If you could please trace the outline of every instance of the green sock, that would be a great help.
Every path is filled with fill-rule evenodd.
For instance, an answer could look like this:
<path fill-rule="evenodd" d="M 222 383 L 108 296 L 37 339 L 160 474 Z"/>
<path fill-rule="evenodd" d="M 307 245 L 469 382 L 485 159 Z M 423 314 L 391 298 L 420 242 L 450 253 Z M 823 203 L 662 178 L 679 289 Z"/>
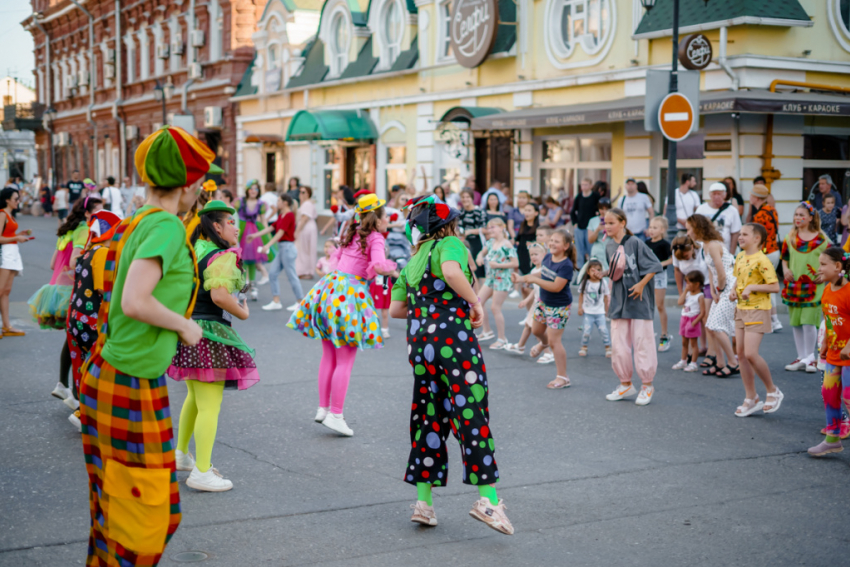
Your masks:
<path fill-rule="evenodd" d="M 494 486 L 488 485 L 479 485 L 478 488 L 480 496 L 488 499 L 493 506 L 498 506 L 498 499 L 496 490 Z"/>
<path fill-rule="evenodd" d="M 417 483 L 418 499 L 419 500 L 424 502 L 430 506 L 433 506 L 432 491 L 432 485 L 429 483 L 423 483 L 419 482 L 421 483 Z"/>
<path fill-rule="evenodd" d="M 835 443 L 841 440 L 840 439 L 838 436 L 833 436 L 827 435 L 826 438 L 826 442 L 829 443 Z"/>

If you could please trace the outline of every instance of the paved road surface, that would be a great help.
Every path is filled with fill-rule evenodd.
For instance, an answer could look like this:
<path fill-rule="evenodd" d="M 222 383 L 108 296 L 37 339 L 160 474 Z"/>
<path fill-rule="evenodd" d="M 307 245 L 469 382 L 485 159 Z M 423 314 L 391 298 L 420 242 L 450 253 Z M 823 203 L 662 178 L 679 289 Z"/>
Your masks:
<path fill-rule="evenodd" d="M 850 512 L 850 451 L 821 461 L 807 457 L 805 449 L 818 441 L 823 417 L 819 375 L 785 372 L 781 367 L 795 356 L 790 331 L 767 337 L 763 351 L 786 398 L 779 413 L 740 420 L 732 414 L 744 394 L 739 380 L 723 380 L 668 370 L 678 359 L 678 347 L 661 355 L 656 397 L 647 408 L 603 399 L 617 384 L 597 338 L 587 359 L 577 358 L 579 317 L 575 316 L 564 336 L 573 388 L 554 392 L 544 389 L 555 370 L 506 353 L 488 353 L 492 425 L 502 477 L 498 487 L 517 532 L 513 537 L 500 535 L 467 516 L 477 491 L 460 483 L 459 453 L 451 451 L 449 486 L 434 492 L 440 526 L 426 529 L 408 522 L 415 491 L 401 480 L 408 452 L 408 411 L 412 382 L 403 338 L 404 322 L 392 321 L 392 336 L 383 350 L 361 353 L 355 366 L 344 414 L 356 436 L 343 440 L 313 421 L 321 346 L 285 328 L 286 312 L 263 312 L 258 306 L 271 297 L 265 286 L 248 322 L 236 326 L 256 352 L 262 382 L 245 392 L 226 392 L 213 461 L 236 487 L 222 494 L 198 493 L 181 485 L 183 522 L 166 551 L 162 565 L 177 565 L 180 552 L 201 551 L 210 557 L 200 564 L 220 567 L 322 565 L 356 566 L 445 565 L 505 566 L 524 565 L 618 566 L 635 565 L 839 565 L 848 563 Z M 30 335 L 0 340 L 0 500 L 0 565 L 13 567 L 84 565 L 89 524 L 85 472 L 79 435 L 69 426 L 66 407 L 48 394 L 56 382 L 62 333 L 37 330 L 26 316 L 25 299 L 48 279 L 55 220 L 21 217 L 21 226 L 34 228 L 38 239 L 22 246 L 26 270 L 13 289 L 13 314 Z M 170 382 L 172 406 L 176 417 L 185 395 L 185 385 Z M 509 337 L 517 339 L 519 311 L 507 312 Z"/>

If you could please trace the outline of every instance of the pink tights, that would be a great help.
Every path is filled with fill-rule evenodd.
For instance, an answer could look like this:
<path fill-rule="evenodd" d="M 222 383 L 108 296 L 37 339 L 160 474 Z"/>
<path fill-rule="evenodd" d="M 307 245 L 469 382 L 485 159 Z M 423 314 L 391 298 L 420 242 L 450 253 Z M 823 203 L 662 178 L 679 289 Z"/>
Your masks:
<path fill-rule="evenodd" d="M 336 414 L 342 414 L 346 394 L 357 351 L 356 347 L 348 346 L 334 347 L 333 342 L 322 340 L 323 354 L 319 368 L 318 383 L 320 406 L 325 408 L 330 407 L 330 412 Z"/>

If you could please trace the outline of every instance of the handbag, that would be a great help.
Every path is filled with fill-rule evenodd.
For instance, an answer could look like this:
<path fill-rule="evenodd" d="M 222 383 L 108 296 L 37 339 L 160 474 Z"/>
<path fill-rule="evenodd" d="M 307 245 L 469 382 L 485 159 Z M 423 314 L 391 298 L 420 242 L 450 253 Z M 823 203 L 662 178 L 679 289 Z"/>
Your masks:
<path fill-rule="evenodd" d="M 626 234 L 609 261 L 609 268 L 608 277 L 613 281 L 618 281 L 622 278 L 626 265 L 626 256 L 624 248 L 624 245 L 631 235 Z"/>

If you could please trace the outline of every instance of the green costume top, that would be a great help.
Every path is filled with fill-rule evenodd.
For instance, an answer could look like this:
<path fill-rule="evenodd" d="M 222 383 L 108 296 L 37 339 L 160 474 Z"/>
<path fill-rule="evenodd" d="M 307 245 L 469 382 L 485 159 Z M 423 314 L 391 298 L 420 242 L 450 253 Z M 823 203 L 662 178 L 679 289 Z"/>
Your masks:
<path fill-rule="evenodd" d="M 458 262 L 467 278 L 471 283 L 473 279 L 468 263 L 468 250 L 460 239 L 453 236 L 443 238 L 438 242 L 431 241 L 424 243 L 401 272 L 392 289 L 392 300 L 405 301 L 407 297 L 407 283 L 414 287 L 418 285 L 426 270 L 428 257 L 431 251 L 431 271 L 438 278 L 443 279 L 443 273 L 441 267 L 442 263 L 452 261 Z"/>

